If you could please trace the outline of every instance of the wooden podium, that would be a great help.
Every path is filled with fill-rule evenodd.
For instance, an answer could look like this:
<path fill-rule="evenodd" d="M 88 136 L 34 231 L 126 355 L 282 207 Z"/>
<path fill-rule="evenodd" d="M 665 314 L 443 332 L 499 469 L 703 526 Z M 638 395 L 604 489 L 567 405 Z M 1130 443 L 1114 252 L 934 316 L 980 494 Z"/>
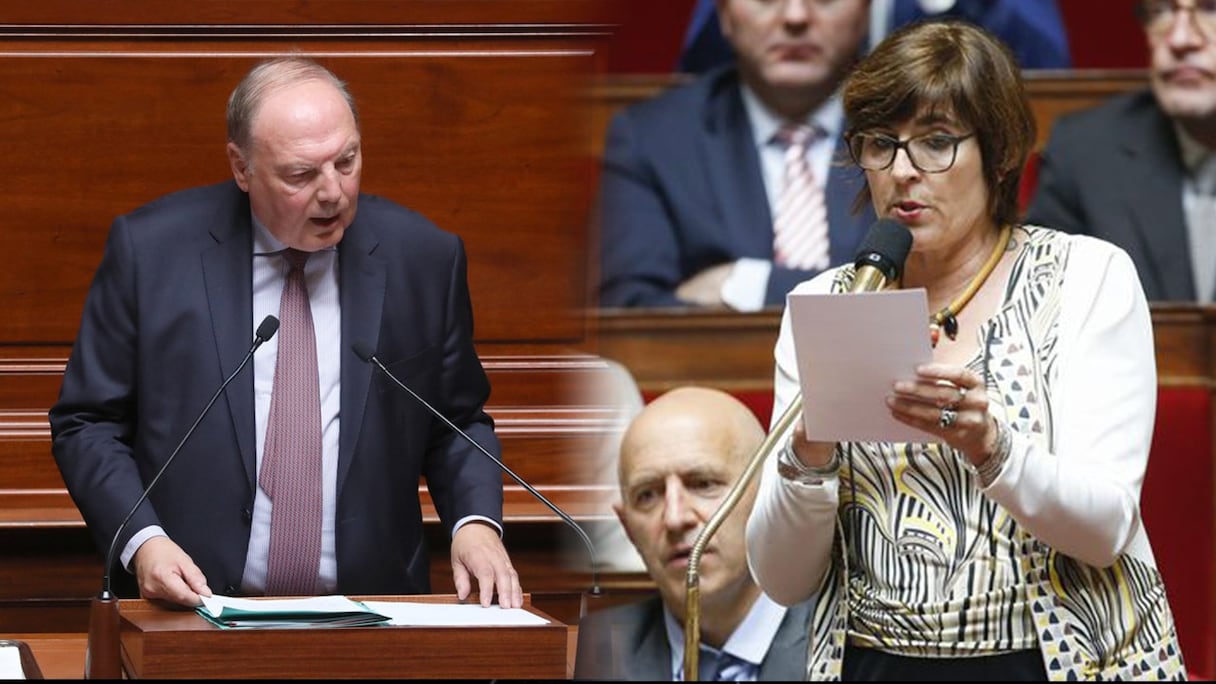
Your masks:
<path fill-rule="evenodd" d="M 125 673 L 128 678 L 295 678 L 562 679 L 567 677 L 567 626 L 531 607 L 530 597 L 525 595 L 524 609 L 549 621 L 547 625 L 499 627 L 472 626 L 268 629 L 218 629 L 193 612 L 168 610 L 139 599 L 120 601 L 122 657 Z M 455 595 L 428 595 L 424 596 L 353 597 L 362 600 L 456 603 Z"/>

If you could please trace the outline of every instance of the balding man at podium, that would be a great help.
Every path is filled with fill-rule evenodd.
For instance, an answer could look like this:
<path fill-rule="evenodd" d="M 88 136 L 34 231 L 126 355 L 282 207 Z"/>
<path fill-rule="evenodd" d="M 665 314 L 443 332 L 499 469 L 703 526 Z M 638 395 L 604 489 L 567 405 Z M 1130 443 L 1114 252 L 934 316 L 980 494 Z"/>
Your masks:
<path fill-rule="evenodd" d="M 419 485 L 422 477 L 451 538 L 452 572 L 461 599 L 479 589 L 481 603 L 520 607 L 523 593 L 501 540 L 502 476 L 495 464 L 459 438 L 352 349 L 361 346 L 479 443 L 498 453 L 492 419 L 484 411 L 489 384 L 473 346 L 471 307 L 463 243 L 416 213 L 379 197 L 359 194 L 362 150 L 356 105 L 344 83 L 321 65 L 297 56 L 260 63 L 238 84 L 229 101 L 227 154 L 234 179 L 169 195 L 115 220 L 90 291 L 58 401 L 50 411 L 54 455 L 69 490 L 102 550 L 116 541 L 121 567 L 135 574 L 141 596 L 193 607 L 205 595 L 415 594 L 430 592 L 430 567 L 424 541 Z M 281 320 L 277 335 L 258 324 L 272 315 Z M 152 489 L 153 479 L 173 453 L 177 457 Z M 207 400 L 224 384 L 226 390 L 209 410 Z"/>

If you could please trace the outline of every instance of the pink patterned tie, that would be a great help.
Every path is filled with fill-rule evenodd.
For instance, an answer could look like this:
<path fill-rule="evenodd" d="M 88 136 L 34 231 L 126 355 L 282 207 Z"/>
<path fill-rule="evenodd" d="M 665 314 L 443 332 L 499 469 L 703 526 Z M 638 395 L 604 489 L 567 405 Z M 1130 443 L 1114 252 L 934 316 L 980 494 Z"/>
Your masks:
<path fill-rule="evenodd" d="M 283 253 L 290 266 L 281 296 L 278 351 L 264 452 L 259 482 L 271 501 L 271 529 L 266 588 L 267 595 L 311 595 L 316 593 L 320 561 L 322 502 L 322 447 L 318 372 L 314 329 L 303 268 L 311 254 L 288 248 Z"/>
<path fill-rule="evenodd" d="M 807 159 L 807 148 L 819 135 L 817 129 L 804 125 L 785 125 L 779 131 L 775 137 L 786 145 L 785 159 L 784 186 L 776 208 L 774 223 L 774 260 L 777 265 L 789 268 L 822 270 L 829 266 L 829 241 L 827 219 L 822 186 L 816 183 Z"/>

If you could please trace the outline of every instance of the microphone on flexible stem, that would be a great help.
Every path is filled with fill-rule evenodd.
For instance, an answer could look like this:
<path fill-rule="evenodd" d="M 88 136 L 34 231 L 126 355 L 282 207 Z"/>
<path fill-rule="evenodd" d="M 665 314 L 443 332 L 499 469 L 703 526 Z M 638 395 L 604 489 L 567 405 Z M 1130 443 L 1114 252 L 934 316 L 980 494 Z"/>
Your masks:
<path fill-rule="evenodd" d="M 586 532 L 568 514 L 553 503 L 486 449 L 410 388 L 393 375 L 364 342 L 358 341 L 352 344 L 352 349 L 359 358 L 377 368 L 398 386 L 404 390 L 466 441 L 495 463 L 499 468 L 524 488 L 535 498 L 552 510 L 562 521 L 575 531 L 587 548 L 590 555 L 591 588 L 589 592 L 592 597 L 600 597 L 601 591 L 598 582 L 596 554 L 593 544 Z M 587 612 L 585 602 L 580 603 L 580 618 Z"/>
<path fill-rule="evenodd" d="M 111 591 L 111 569 L 114 564 L 118 541 L 129 522 L 206 415 L 229 384 L 247 364 L 257 349 L 277 332 L 279 321 L 275 316 L 266 316 L 258 327 L 252 345 L 236 369 L 225 379 L 157 473 L 144 489 L 140 497 L 119 526 L 113 537 L 106 556 L 101 592 L 91 602 L 84 676 L 89 679 L 119 679 L 122 675 L 119 633 L 119 608 L 118 600 Z"/>
<path fill-rule="evenodd" d="M 690 551 L 686 573 L 686 613 L 684 635 L 684 681 L 695 681 L 698 676 L 700 637 L 700 594 L 699 571 L 700 560 L 709 541 L 743 497 L 748 486 L 774 451 L 779 449 L 802 412 L 803 400 L 800 392 L 773 425 L 742 473 L 700 532 Z M 906 226 L 891 219 L 881 219 L 872 224 L 855 258 L 855 277 L 849 293 L 876 291 L 899 279 L 912 244 L 912 235 Z"/>
<path fill-rule="evenodd" d="M 875 291 L 882 289 L 888 283 L 899 279 L 903 266 L 911 247 L 912 237 L 907 227 L 896 221 L 884 218 L 877 221 L 872 225 L 864 239 L 855 259 L 855 277 L 850 289 L 851 293 Z"/>

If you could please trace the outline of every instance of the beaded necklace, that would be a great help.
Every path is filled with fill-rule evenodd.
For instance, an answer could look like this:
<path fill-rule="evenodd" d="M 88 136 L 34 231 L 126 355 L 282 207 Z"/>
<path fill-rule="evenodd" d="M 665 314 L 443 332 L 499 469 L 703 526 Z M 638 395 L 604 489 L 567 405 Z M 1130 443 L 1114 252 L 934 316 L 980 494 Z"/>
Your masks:
<path fill-rule="evenodd" d="M 1002 228 L 994 249 L 980 270 L 960 295 L 939 311 L 929 316 L 931 344 L 935 348 L 940 338 L 940 333 L 944 330 L 948 338 L 953 341 L 957 338 L 958 330 L 957 316 L 970 301 L 982 286 L 995 268 L 1008 244 L 1012 230 L 1010 225 L 1006 225 Z"/>

